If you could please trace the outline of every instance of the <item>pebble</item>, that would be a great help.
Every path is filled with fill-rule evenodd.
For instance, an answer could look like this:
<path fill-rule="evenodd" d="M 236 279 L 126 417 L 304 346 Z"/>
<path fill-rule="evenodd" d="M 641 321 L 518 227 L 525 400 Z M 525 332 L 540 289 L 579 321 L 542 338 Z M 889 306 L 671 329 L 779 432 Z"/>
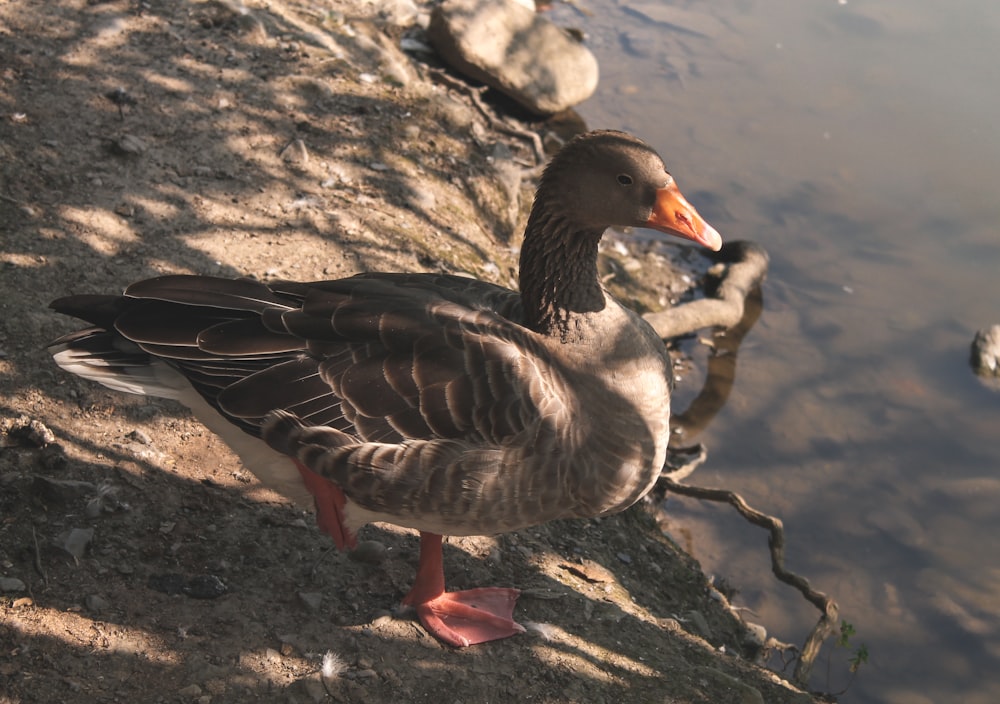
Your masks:
<path fill-rule="evenodd" d="M 214 599 L 228 592 L 228 588 L 222 580 L 215 576 L 206 574 L 188 578 L 182 574 L 172 573 L 151 575 L 147 581 L 147 587 L 169 595 L 183 594 L 192 598 L 201 599 Z M 119 565 L 119 573 L 127 565 Z"/>
<path fill-rule="evenodd" d="M 126 437 L 129 439 L 144 445 L 152 445 L 153 443 L 152 439 L 146 432 L 141 429 L 135 428 Z"/>
<path fill-rule="evenodd" d="M 94 534 L 94 528 L 81 529 L 79 528 L 73 528 L 68 531 L 64 531 L 57 536 L 54 541 L 55 546 L 63 550 L 78 560 L 83 557 L 89 544 L 93 540 Z"/>
<path fill-rule="evenodd" d="M 976 334 L 971 349 L 971 365 L 977 375 L 985 377 L 995 376 L 1000 377 L 1000 325 L 993 325 L 992 327 L 981 329 Z"/>
<path fill-rule="evenodd" d="M 744 640 L 747 645 L 756 648 L 762 648 L 765 644 L 767 640 L 767 632 L 764 626 L 754 623 L 744 623 L 746 630 Z"/>
<path fill-rule="evenodd" d="M 317 703 L 325 701 L 328 697 L 325 685 L 318 679 L 318 675 L 313 675 L 299 680 L 303 694 L 310 700 Z"/>
<path fill-rule="evenodd" d="M 113 142 L 113 146 L 116 151 L 123 155 L 136 156 L 140 155 L 146 152 L 147 146 L 143 140 L 131 134 L 124 134 Z"/>
<path fill-rule="evenodd" d="M 24 582 L 18 578 L 8 577 L 0 577 L 0 592 L 21 592 L 26 590 L 26 586 Z"/>
<path fill-rule="evenodd" d="M 77 501 L 96 492 L 96 486 L 92 483 L 83 481 L 55 479 L 41 475 L 35 475 L 31 489 L 38 497 L 48 502 L 69 503 Z"/>
<path fill-rule="evenodd" d="M 711 685 L 713 689 L 727 691 L 726 701 L 732 704 L 765 704 L 762 694 L 756 689 L 738 679 L 723 672 L 707 666 L 696 666 L 692 673 L 695 678 Z"/>
<path fill-rule="evenodd" d="M 177 694 L 182 697 L 191 698 L 200 697 L 202 693 L 202 690 L 200 686 L 196 684 L 191 684 L 177 691 Z"/>
<path fill-rule="evenodd" d="M 39 421 L 30 419 L 26 416 L 22 416 L 12 421 L 6 429 L 5 446 L 18 445 L 32 447 L 42 447 L 56 440 L 54 433 Z M 11 443 L 12 439 L 16 442 Z"/>
<path fill-rule="evenodd" d="M 321 593 L 307 592 L 299 592 L 298 597 L 301 603 L 305 606 L 307 610 L 315 612 L 320 610 L 322 602 L 323 596 Z"/>
<path fill-rule="evenodd" d="M 295 139 L 283 148 L 279 155 L 285 162 L 303 165 L 309 163 L 309 152 L 303 140 L 299 139 Z"/>
<path fill-rule="evenodd" d="M 57 443 L 48 445 L 42 449 L 39 459 L 42 466 L 46 471 L 59 472 L 66 470 L 69 464 L 69 462 L 62 445 Z"/>
<path fill-rule="evenodd" d="M 214 575 L 203 574 L 195 576 L 190 579 L 184 588 L 184 593 L 191 598 L 202 599 L 214 599 L 228 592 L 228 588 L 222 580 Z"/>
<path fill-rule="evenodd" d="M 386 559 L 387 549 L 383 543 L 373 540 L 365 540 L 358 543 L 356 548 L 349 555 L 350 559 L 367 564 L 380 564 Z"/>
<path fill-rule="evenodd" d="M 683 615 L 689 626 L 693 627 L 695 633 L 706 639 L 710 639 L 712 636 L 711 629 L 704 615 L 695 610 L 690 610 Z M 692 630 L 690 627 L 688 630 Z"/>
<path fill-rule="evenodd" d="M 86 597 L 84 602 L 87 609 L 92 612 L 98 613 L 107 610 L 110 605 L 108 601 L 99 595 L 95 594 L 91 594 Z"/>

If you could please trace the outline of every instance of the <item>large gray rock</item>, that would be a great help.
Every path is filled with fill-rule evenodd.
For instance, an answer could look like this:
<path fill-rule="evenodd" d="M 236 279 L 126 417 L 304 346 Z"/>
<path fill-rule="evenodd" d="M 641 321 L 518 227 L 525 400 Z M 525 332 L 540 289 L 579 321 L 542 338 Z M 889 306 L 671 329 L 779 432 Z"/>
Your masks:
<path fill-rule="evenodd" d="M 597 85 L 599 74 L 597 60 L 589 50 L 547 19 L 511 0 L 446 0 L 432 12 L 428 33 L 429 39 L 445 61 L 464 74 L 501 91 L 531 111 L 540 114 L 552 114 L 576 105 L 592 95 Z"/>

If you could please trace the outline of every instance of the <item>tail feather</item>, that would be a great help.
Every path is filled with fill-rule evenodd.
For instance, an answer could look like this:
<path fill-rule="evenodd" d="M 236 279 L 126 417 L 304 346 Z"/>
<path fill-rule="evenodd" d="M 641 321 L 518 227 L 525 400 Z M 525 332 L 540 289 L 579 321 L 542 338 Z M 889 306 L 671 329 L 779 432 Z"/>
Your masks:
<path fill-rule="evenodd" d="M 100 328 L 88 328 L 61 337 L 49 345 L 49 350 L 57 364 L 68 372 L 99 383 L 113 390 L 134 394 L 178 399 L 190 385 L 174 370 L 116 333 Z"/>

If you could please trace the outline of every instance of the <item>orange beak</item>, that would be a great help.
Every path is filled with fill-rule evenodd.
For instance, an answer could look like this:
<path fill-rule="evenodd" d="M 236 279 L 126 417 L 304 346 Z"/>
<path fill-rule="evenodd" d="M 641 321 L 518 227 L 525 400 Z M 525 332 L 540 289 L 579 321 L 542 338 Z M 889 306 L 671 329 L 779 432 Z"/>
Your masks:
<path fill-rule="evenodd" d="M 648 227 L 689 239 L 703 245 L 713 251 L 718 251 L 722 245 L 722 239 L 719 233 L 704 220 L 682 195 L 675 184 L 671 182 L 670 184 L 657 190 L 652 213 L 644 225 Z"/>

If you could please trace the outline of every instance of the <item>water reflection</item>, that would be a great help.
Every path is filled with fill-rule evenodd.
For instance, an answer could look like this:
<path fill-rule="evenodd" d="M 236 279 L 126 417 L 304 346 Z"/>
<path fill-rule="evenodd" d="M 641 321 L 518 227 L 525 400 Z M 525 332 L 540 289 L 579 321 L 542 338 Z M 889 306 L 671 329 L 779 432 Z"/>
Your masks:
<path fill-rule="evenodd" d="M 1000 91 L 995 90 L 996 37 L 1000 35 L 1000 5 L 990 0 L 970 0 L 957 7 L 931 0 L 788 3 L 771 0 L 688 3 L 588 0 L 589 18 L 564 5 L 565 22 L 584 27 L 603 70 L 599 95 L 580 109 L 590 125 L 633 130 L 666 156 L 692 202 L 729 238 L 758 240 L 771 254 L 770 275 L 762 290 L 766 308 L 741 345 L 739 377 L 729 386 L 727 403 L 700 436 L 712 455 L 691 481 L 735 489 L 754 505 L 784 519 L 789 536 L 788 565 L 840 600 L 844 617 L 855 624 L 873 659 L 842 701 L 855 702 L 1000 702 L 1000 396 L 979 385 L 967 366 L 969 345 L 976 330 L 1000 321 L 1000 204 L 995 191 L 1000 178 Z M 738 598 L 780 639 L 799 643 L 816 617 L 809 606 L 770 579 L 764 538 L 726 508 L 673 499 L 669 505 L 671 520 L 691 534 L 691 548 L 709 572 L 724 576 L 742 589 Z M 708 31 L 681 31 L 667 22 L 638 18 L 624 10 L 654 7 L 668 13 L 675 7 L 707 17 Z M 676 394 L 678 408 L 700 391 L 691 387 Z M 813 685 L 836 690 L 844 683 L 816 678 Z M 832 652 L 831 664 L 842 663 L 846 653 Z"/>

